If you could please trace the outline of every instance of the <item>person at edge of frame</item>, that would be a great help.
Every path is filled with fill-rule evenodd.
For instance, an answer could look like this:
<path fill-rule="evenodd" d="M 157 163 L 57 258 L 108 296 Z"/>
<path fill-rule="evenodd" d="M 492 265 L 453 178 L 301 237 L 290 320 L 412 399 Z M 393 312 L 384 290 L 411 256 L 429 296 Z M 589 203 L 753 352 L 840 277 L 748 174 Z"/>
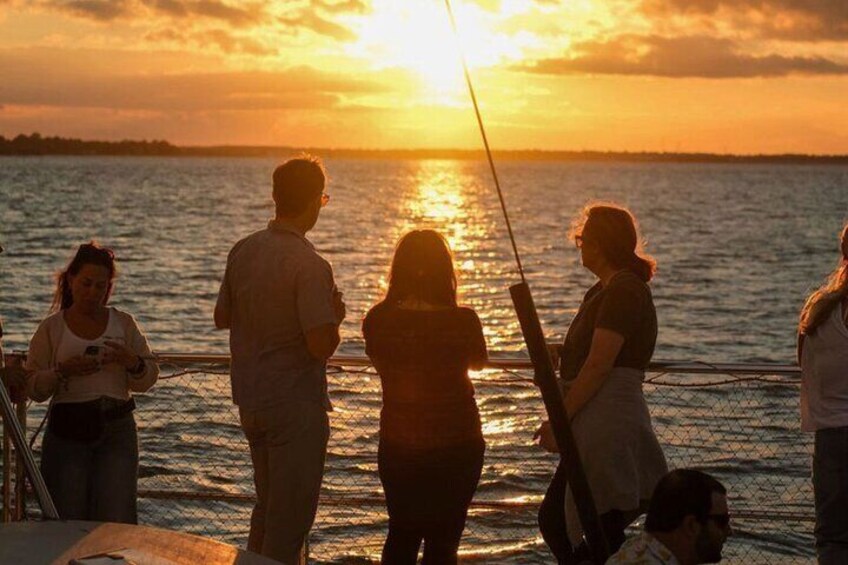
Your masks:
<path fill-rule="evenodd" d="M 692 469 L 678 469 L 672 471 L 660 480 L 653 493 L 647 514 L 643 532 L 627 540 L 618 552 L 609 558 L 606 565 L 694 565 L 718 563 L 722 560 L 722 550 L 728 537 L 732 535 L 726 488 L 717 480 L 706 473 Z"/>
<path fill-rule="evenodd" d="M 21 363 L 13 365 L 8 365 L 3 351 L 2 341 L 4 334 L 2 317 L 0 317 L 0 383 L 5 384 L 10 396 L 10 400 L 14 403 L 26 401 L 26 386 L 27 372 Z M 3 254 L 4 248 L 0 244 L 0 254 Z"/>
<path fill-rule="evenodd" d="M 848 225 L 844 225 L 840 235 L 840 261 L 824 284 L 810 295 L 801 312 L 798 331 L 798 359 L 801 370 L 801 387 L 800 396 L 801 430 L 814 433 L 813 482 L 816 521 L 814 531 L 816 551 L 820 565 L 848 565 L 848 373 L 848 265 Z"/>

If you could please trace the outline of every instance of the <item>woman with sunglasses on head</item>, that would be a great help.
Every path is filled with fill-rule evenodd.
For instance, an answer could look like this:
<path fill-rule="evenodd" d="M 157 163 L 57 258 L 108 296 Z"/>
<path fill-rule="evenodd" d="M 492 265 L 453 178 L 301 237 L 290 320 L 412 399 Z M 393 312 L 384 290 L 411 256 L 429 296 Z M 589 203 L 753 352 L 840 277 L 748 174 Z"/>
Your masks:
<path fill-rule="evenodd" d="M 842 228 L 840 239 L 840 262 L 823 286 L 811 294 L 801 312 L 798 334 L 798 359 L 802 374 L 800 399 L 802 431 L 815 433 L 813 463 L 813 481 L 816 517 L 815 531 L 816 549 L 819 563 L 825 565 L 848 563 L 848 454 L 848 224 Z"/>
<path fill-rule="evenodd" d="M 80 246 L 69 264 L 59 273 L 51 313 L 39 326 L 31 340 L 27 360 L 27 369 L 31 371 L 27 387 L 29 396 L 37 402 L 51 400 L 42 448 L 41 471 L 61 518 L 68 519 L 130 523 L 137 523 L 136 499 L 138 464 L 138 445 L 132 393 L 147 391 L 156 382 L 159 372 L 146 339 L 131 315 L 108 305 L 116 273 L 115 257 L 111 250 L 92 242 Z"/>
<path fill-rule="evenodd" d="M 604 532 L 613 553 L 625 542 L 624 530 L 646 507 L 656 483 L 667 471 L 666 461 L 655 435 L 642 390 L 642 381 L 653 353 L 657 337 L 657 315 L 648 283 L 655 272 L 656 261 L 643 253 L 636 222 L 629 210 L 613 205 L 589 205 L 573 224 L 570 235 L 580 250 L 582 264 L 600 280 L 588 290 L 569 328 L 560 355 L 560 381 L 565 409 L 571 421 L 578 449 Z M 565 462 L 561 460 L 538 514 L 543 537 L 561 564 L 579 563 L 588 557 L 572 493 L 566 484 Z M 549 424 L 545 421 L 537 433 L 543 447 L 554 453 L 557 449 Z"/>
<path fill-rule="evenodd" d="M 379 475 L 384 488 L 389 517 L 389 530 L 382 554 L 382 565 L 415 564 L 422 541 L 424 565 L 449 565 L 455 563 L 468 509 L 481 475 L 484 447 L 480 419 L 468 370 L 482 369 L 487 359 L 487 351 L 480 321 L 474 310 L 457 304 L 457 283 L 450 250 L 444 238 L 434 230 L 415 230 L 402 237 L 395 250 L 386 297 L 368 312 L 363 324 L 366 352 L 380 375 L 383 395 L 378 458 Z"/>

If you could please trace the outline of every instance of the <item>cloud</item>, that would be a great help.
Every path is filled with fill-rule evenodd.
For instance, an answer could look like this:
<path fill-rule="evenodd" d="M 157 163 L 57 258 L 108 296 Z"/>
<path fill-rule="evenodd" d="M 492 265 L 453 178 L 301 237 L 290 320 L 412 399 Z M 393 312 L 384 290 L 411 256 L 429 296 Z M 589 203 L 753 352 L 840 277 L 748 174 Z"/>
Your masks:
<path fill-rule="evenodd" d="M 159 44 L 164 41 L 181 45 L 194 45 L 204 49 L 211 46 L 217 47 L 226 54 L 238 53 L 256 56 L 268 56 L 277 54 L 278 50 L 263 43 L 249 36 L 235 34 L 223 29 L 209 29 L 202 31 L 179 31 L 171 27 L 151 32 L 144 35 L 144 39 Z"/>
<path fill-rule="evenodd" d="M 356 40 L 357 36 L 352 30 L 336 22 L 332 18 L 339 15 L 362 14 L 369 12 L 369 6 L 362 0 L 309 0 L 307 4 L 302 4 L 294 9 L 290 9 L 286 15 L 281 16 L 277 19 L 291 32 L 298 33 L 303 30 L 308 30 L 314 33 L 328 37 L 341 42 L 351 42 Z"/>
<path fill-rule="evenodd" d="M 766 37 L 799 41 L 848 41 L 848 3 L 844 0 L 642 0 L 642 9 L 648 16 L 665 17 L 676 15 L 732 18 L 740 29 L 756 29 L 758 33 Z"/>
<path fill-rule="evenodd" d="M 362 14 L 368 12 L 369 8 L 363 0 L 310 0 L 310 4 L 314 8 L 322 10 L 327 13 L 333 14 L 350 13 Z"/>
<path fill-rule="evenodd" d="M 282 16 L 278 19 L 290 31 L 298 32 L 304 28 L 318 34 L 333 38 L 338 41 L 347 42 L 356 40 L 356 35 L 349 29 L 328 19 L 322 17 L 313 11 L 307 9 L 294 16 Z"/>
<path fill-rule="evenodd" d="M 41 0 L 39 5 L 44 8 L 98 21 L 106 22 L 124 18 L 145 17 L 152 15 L 164 16 L 176 19 L 188 19 L 193 18 L 217 20 L 235 27 L 246 27 L 258 24 L 268 18 L 263 3 L 259 1 L 242 3 L 238 7 L 222 0 Z"/>
<path fill-rule="evenodd" d="M 53 0 L 42 2 L 40 6 L 76 16 L 101 21 L 111 21 L 119 18 L 129 16 L 132 12 L 132 8 L 127 0 Z"/>
<path fill-rule="evenodd" d="M 327 109 L 339 106 L 346 97 L 383 92 L 384 88 L 375 82 L 322 71 L 304 66 L 273 72 L 258 71 L 154 74 L 126 74 L 128 67 L 117 64 L 123 60 L 121 52 L 104 53 L 99 57 L 83 51 L 39 49 L 0 49 L 0 76 L 5 77 L 0 86 L 0 105 L 107 108 L 119 110 L 172 111 L 220 111 L 281 110 L 297 108 Z M 114 62 L 110 65 L 104 63 L 106 56 Z M 70 59 L 74 64 L 64 65 Z"/>
<path fill-rule="evenodd" d="M 518 67 L 525 72 L 556 75 L 580 73 L 618 75 L 638 75 L 674 78 L 709 78 L 713 79 L 759 77 L 779 77 L 793 74 L 814 75 L 837 75 L 848 74 L 848 66 L 820 57 L 806 57 L 777 55 L 753 56 L 740 53 L 737 44 L 730 40 L 704 36 L 674 37 L 623 35 L 607 41 L 590 41 L 577 44 L 572 48 L 575 54 L 570 57 L 543 59 L 533 64 Z"/>

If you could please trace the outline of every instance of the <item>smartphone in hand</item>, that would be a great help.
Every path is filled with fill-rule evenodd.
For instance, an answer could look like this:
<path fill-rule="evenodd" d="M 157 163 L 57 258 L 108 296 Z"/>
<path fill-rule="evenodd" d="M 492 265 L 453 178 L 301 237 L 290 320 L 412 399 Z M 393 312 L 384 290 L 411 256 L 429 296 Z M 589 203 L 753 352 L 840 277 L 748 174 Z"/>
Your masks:
<path fill-rule="evenodd" d="M 94 345 L 90 345 L 86 347 L 83 356 L 87 358 L 91 358 L 96 360 L 100 363 L 102 363 L 105 352 L 105 348 L 102 346 Z"/>

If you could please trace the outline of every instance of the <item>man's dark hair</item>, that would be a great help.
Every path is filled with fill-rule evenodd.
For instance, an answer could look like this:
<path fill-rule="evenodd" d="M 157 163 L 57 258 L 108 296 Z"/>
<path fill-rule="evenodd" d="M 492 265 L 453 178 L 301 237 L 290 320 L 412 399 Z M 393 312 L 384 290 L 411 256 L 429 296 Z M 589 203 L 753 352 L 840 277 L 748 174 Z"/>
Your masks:
<path fill-rule="evenodd" d="M 661 479 L 655 488 L 650 504 L 645 523 L 645 531 L 650 532 L 671 532 L 681 525 L 686 515 L 693 515 L 700 522 L 705 522 L 711 510 L 713 492 L 726 495 L 726 489 L 721 483 L 706 473 L 691 469 L 679 469 L 670 472 Z"/>
<path fill-rule="evenodd" d="M 277 167 L 273 174 L 273 197 L 276 207 L 277 215 L 284 217 L 296 217 L 305 211 L 310 203 L 322 194 L 325 184 L 325 172 L 321 162 L 317 157 L 305 156 L 292 159 Z"/>

